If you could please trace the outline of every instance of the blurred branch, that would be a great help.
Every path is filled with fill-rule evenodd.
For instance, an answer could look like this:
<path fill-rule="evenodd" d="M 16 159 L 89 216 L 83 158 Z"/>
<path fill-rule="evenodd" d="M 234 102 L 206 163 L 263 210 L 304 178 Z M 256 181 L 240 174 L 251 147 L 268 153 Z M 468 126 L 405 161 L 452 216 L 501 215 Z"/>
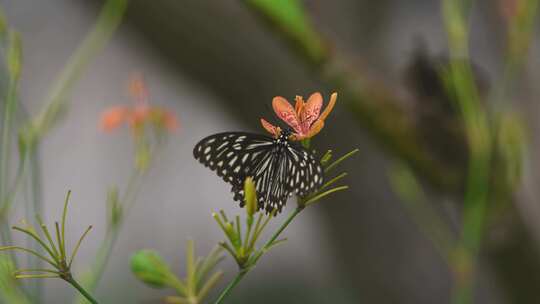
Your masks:
<path fill-rule="evenodd" d="M 462 115 L 470 151 L 463 212 L 463 219 L 460 238 L 453 267 L 456 282 L 453 298 L 453 303 L 473 303 L 473 291 L 477 270 L 477 258 L 483 238 L 489 191 L 489 180 L 492 145 L 491 132 L 486 113 L 481 107 L 479 95 L 468 59 L 468 23 L 464 20 L 468 19 L 470 4 L 465 1 L 445 0 L 443 4 L 443 14 L 450 47 L 451 61 L 446 76 Z"/>
<path fill-rule="evenodd" d="M 30 126 L 31 132 L 29 140 L 36 139 L 35 137 L 41 137 L 46 134 L 58 119 L 62 111 L 67 105 L 66 103 L 74 84 L 79 78 L 84 70 L 99 51 L 103 48 L 117 28 L 121 21 L 127 6 L 127 0 L 108 0 L 103 6 L 93 29 L 87 36 L 72 56 L 49 92 L 44 110 L 33 119 Z"/>
<path fill-rule="evenodd" d="M 101 279 L 109 260 L 121 230 L 124 218 L 133 205 L 135 201 L 139 186 L 148 170 L 143 171 L 136 169 L 131 173 L 125 193 L 119 201 L 115 190 L 112 191 L 116 194 L 108 196 L 110 212 L 108 228 L 102 241 L 89 271 L 84 277 L 81 283 L 89 292 L 93 292 Z M 78 296 L 74 303 L 88 303 L 84 297 Z M 155 150 L 152 155 L 156 154 Z M 151 163 L 152 159 L 148 161 Z"/>
<path fill-rule="evenodd" d="M 311 61 L 315 63 L 320 63 L 324 61 L 328 54 L 321 38 L 312 26 L 303 8 L 303 4 L 298 0 L 244 0 L 245 3 L 253 8 L 257 12 L 261 12 L 260 16 L 266 19 L 270 25 L 276 26 L 280 31 L 284 32 L 297 48 L 298 52 Z"/>
<path fill-rule="evenodd" d="M 419 182 L 409 168 L 405 164 L 399 163 L 390 168 L 389 176 L 392 187 L 396 193 L 400 198 L 411 217 L 416 223 L 421 231 L 428 237 L 448 265 L 451 265 L 452 259 L 452 253 L 455 247 L 456 239 L 449 226 L 441 217 L 432 204 L 428 200 Z"/>

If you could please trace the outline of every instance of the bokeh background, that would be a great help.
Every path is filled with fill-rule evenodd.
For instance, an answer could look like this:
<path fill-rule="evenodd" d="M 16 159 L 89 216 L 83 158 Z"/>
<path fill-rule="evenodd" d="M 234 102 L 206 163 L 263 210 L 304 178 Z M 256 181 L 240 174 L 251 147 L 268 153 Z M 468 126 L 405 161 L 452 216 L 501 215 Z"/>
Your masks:
<path fill-rule="evenodd" d="M 319 150 L 332 149 L 339 154 L 358 148 L 361 152 L 344 165 L 350 190 L 339 193 L 303 213 L 284 234 L 290 240 L 267 255 L 234 292 L 228 303 L 450 303 L 453 275 L 421 227 L 417 225 L 389 182 L 389 173 L 398 161 L 410 161 L 409 155 L 377 128 L 377 110 L 360 116 L 350 105 L 350 97 L 305 58 L 258 15 L 241 1 L 197 0 L 131 0 L 123 22 L 105 48 L 96 57 L 75 84 L 66 113 L 41 144 L 39 157 L 44 218 L 51 221 L 59 215 L 66 190 L 73 190 L 69 237 L 73 242 L 89 223 L 95 227 L 82 247 L 75 271 L 83 271 L 91 262 L 105 229 L 107 187 L 114 185 L 124 187 L 133 163 L 133 145 L 127 128 L 109 134 L 98 130 L 100 113 L 114 105 L 131 103 L 125 87 L 134 71 L 144 74 L 152 104 L 168 107 L 178 115 L 181 127 L 169 140 L 142 186 L 135 207 L 127 218 L 96 296 L 105 303 L 159 303 L 159 298 L 172 292 L 149 289 L 135 279 L 129 269 L 130 253 L 141 248 L 155 248 L 181 273 L 186 239 L 195 239 L 199 253 L 207 252 L 223 238 L 210 213 L 222 209 L 233 214 L 240 209 L 232 201 L 228 186 L 192 158 L 192 148 L 202 137 L 225 130 L 263 131 L 259 124 L 259 117 L 274 118 L 270 102 L 276 94 L 290 98 L 320 90 L 327 99 L 334 90 L 341 94 L 336 107 L 314 144 Z M 430 60 L 443 62 L 449 54 L 440 1 L 420 0 L 345 0 L 333 1 L 311 0 L 303 2 L 311 21 L 333 54 L 337 54 L 351 76 L 361 78 L 374 102 L 391 99 L 422 135 L 424 148 L 451 169 L 461 169 L 464 147 L 438 123 L 453 120 L 451 111 L 434 117 L 424 113 L 438 107 L 439 97 L 417 92 L 431 89 Z M 508 100 L 486 106 L 499 110 L 511 108 L 519 114 L 528 131 L 528 142 L 522 177 L 509 202 L 490 222 L 479 258 L 475 303 L 539 303 L 540 257 L 537 247 L 540 229 L 537 179 L 538 105 L 540 69 L 539 43 L 536 33 L 526 58 L 526 64 L 512 87 Z M 31 114 L 38 113 L 54 79 L 94 23 L 102 2 L 89 0 L 0 0 L 0 4 L 11 27 L 20 32 L 23 48 L 23 66 L 19 98 Z M 470 21 L 470 55 L 486 97 L 497 84 L 504 67 L 506 27 L 502 5 L 517 1 L 475 0 Z M 421 167 L 418 174 L 432 206 L 457 234 L 462 206 L 461 190 L 443 186 Z M 45 303 L 66 303 L 75 292 L 59 280 L 48 280 L 45 285 Z M 227 273 L 220 286 L 224 286 L 236 270 L 231 258 L 220 265 Z M 389 130 L 402 128 L 401 121 L 391 119 L 385 123 Z M 24 213 L 19 210 L 9 221 L 16 222 Z"/>

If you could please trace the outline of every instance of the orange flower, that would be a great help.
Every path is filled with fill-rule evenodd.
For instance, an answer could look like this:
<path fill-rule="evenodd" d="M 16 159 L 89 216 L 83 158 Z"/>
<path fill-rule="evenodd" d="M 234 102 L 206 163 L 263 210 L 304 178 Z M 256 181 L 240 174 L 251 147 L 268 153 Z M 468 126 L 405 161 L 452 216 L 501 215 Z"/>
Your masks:
<path fill-rule="evenodd" d="M 328 105 L 321 115 L 320 113 L 323 103 L 323 97 L 318 91 L 309 97 L 306 103 L 302 96 L 295 96 L 296 104 L 294 108 L 285 98 L 278 96 L 273 99 L 272 104 L 274 111 L 278 117 L 293 129 L 293 133 L 292 140 L 301 140 L 313 137 L 321 131 L 324 126 L 324 121 L 333 109 L 337 98 L 337 93 L 333 93 L 330 98 Z M 261 118 L 261 123 L 264 129 L 273 135 L 278 136 L 282 129 L 273 125 Z"/>
<path fill-rule="evenodd" d="M 136 131 L 141 129 L 146 123 L 150 123 L 156 126 L 167 130 L 171 132 L 178 129 L 179 123 L 174 113 L 164 108 L 148 105 L 148 91 L 145 86 L 144 82 L 140 76 L 136 76 L 130 81 L 129 90 L 131 95 L 135 102 L 135 106 L 122 106 L 124 105 L 115 106 L 107 110 L 102 114 L 100 122 L 100 128 L 106 132 L 110 132 L 125 123 L 129 125 L 132 130 Z"/>

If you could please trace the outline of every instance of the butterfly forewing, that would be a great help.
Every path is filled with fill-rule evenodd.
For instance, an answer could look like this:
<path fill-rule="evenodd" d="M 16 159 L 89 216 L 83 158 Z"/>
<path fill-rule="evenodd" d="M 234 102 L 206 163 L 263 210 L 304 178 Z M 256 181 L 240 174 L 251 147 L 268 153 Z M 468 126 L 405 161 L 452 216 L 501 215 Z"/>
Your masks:
<path fill-rule="evenodd" d="M 264 208 L 269 212 L 275 209 L 281 210 L 289 196 L 294 192 L 301 196 L 308 195 L 321 186 L 323 179 L 321 164 L 310 152 L 299 146 L 295 146 L 284 138 L 278 139 L 262 135 L 240 132 L 227 132 L 209 136 L 200 141 L 194 148 L 194 157 L 215 172 L 227 182 L 231 184 L 235 199 L 243 204 L 243 184 L 246 177 L 251 176 L 254 180 L 259 202 L 259 208 Z"/>

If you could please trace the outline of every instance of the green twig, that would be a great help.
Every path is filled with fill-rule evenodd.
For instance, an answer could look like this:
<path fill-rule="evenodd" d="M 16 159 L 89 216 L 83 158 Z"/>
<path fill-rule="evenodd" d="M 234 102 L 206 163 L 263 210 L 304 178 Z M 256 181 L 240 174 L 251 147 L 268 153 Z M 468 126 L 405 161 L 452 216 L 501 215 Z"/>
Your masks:
<path fill-rule="evenodd" d="M 245 269 L 247 270 L 242 270 L 237 273 L 235 277 L 226 287 L 221 293 L 215 303 L 216 304 L 222 303 L 223 301 L 243 278 L 248 272 L 249 270 Z"/>
<path fill-rule="evenodd" d="M 33 126 L 40 136 L 43 136 L 52 126 L 65 106 L 68 95 L 74 84 L 77 81 L 84 70 L 97 53 L 102 49 L 114 32 L 122 19 L 127 5 L 127 0 L 108 0 L 104 5 L 94 27 L 78 48 L 62 71 L 49 93 L 46 104 L 46 108 L 37 116 L 33 123 Z"/>
<path fill-rule="evenodd" d="M 473 303 L 473 291 L 477 260 L 483 236 L 488 199 L 491 152 L 491 136 L 485 111 L 482 110 L 479 96 L 468 60 L 468 35 L 466 18 L 472 2 L 445 0 L 443 4 L 443 10 L 452 59 L 448 72 L 450 88 L 454 90 L 456 100 L 462 115 L 470 150 L 470 154 L 466 185 L 461 236 L 456 249 L 457 254 L 454 263 L 454 268 L 456 279 L 456 284 L 453 296 L 453 303 L 460 304 Z"/>
<path fill-rule="evenodd" d="M 71 277 L 64 279 L 80 292 L 80 294 L 84 296 L 90 303 L 94 304 L 98 304 L 98 302 L 91 296 L 89 292 L 88 292 L 75 280 Z"/>
<path fill-rule="evenodd" d="M 249 261 L 245 268 L 239 270 L 239 271 L 233 280 L 229 284 L 220 294 L 218 298 L 215 302 L 215 304 L 220 304 L 230 293 L 243 278 L 253 267 L 258 261 L 263 254 L 267 252 L 269 248 L 273 246 L 274 242 L 280 235 L 288 226 L 292 221 L 304 208 L 298 207 L 293 211 L 285 221 L 265 244 Z M 234 253 L 231 254 L 235 257 Z"/>
<path fill-rule="evenodd" d="M 342 162 L 348 158 L 359 152 L 359 149 L 354 149 L 333 162 L 333 163 L 327 166 L 324 171 L 327 172 L 328 172 L 334 168 Z"/>

